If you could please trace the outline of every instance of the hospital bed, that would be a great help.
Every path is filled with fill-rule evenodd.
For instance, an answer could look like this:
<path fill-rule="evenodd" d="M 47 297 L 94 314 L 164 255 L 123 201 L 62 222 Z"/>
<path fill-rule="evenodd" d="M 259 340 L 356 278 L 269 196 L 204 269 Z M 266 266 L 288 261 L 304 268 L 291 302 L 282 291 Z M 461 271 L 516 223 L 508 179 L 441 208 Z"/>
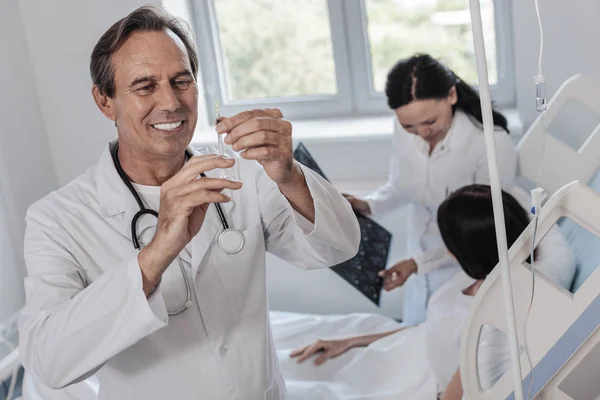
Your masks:
<path fill-rule="evenodd" d="M 509 250 L 509 264 L 516 312 L 517 332 L 521 349 L 521 362 L 525 399 L 580 400 L 600 398 L 600 381 L 596 377 L 600 361 L 600 334 L 597 329 L 600 325 L 600 271 L 595 270 L 600 263 L 600 246 L 594 243 L 600 232 L 600 124 L 592 132 L 579 149 L 574 149 L 548 133 L 546 128 L 568 102 L 574 100 L 600 115 L 600 85 L 581 75 L 575 75 L 562 85 L 548 106 L 544 122 L 538 117 L 519 144 L 519 174 L 535 182 L 538 173 L 544 132 L 546 137 L 545 167 L 540 184 L 551 196 L 541 210 L 535 242 L 536 246 L 554 224 L 558 224 L 576 255 L 577 270 L 571 291 L 566 291 L 539 275 L 535 277 L 535 298 L 527 324 L 528 349 L 534 370 L 530 368 L 524 345 L 525 320 L 530 302 L 533 276 L 526 261 L 530 254 L 534 228 L 533 222 Z M 505 333 L 508 331 L 505 315 L 500 269 L 495 269 L 488 277 L 477 294 L 463 333 L 461 348 L 461 375 L 466 400 L 487 399 L 514 399 L 512 372 L 508 371 L 487 391 L 482 388 L 478 373 L 478 346 L 480 331 L 488 323 Z"/>

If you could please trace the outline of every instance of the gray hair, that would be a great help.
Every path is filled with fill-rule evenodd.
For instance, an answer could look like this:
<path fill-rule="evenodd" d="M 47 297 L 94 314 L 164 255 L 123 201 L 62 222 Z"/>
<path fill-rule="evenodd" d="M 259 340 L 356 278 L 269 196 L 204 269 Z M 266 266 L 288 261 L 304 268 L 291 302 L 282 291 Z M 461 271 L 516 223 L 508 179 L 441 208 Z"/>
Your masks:
<path fill-rule="evenodd" d="M 170 30 L 182 41 L 187 51 L 193 75 L 197 78 L 198 66 L 198 57 L 189 29 L 185 29 L 180 21 L 158 8 L 151 6 L 142 6 L 115 23 L 104 33 L 95 46 L 91 55 L 90 70 L 92 81 L 99 89 L 100 93 L 104 94 L 111 98 L 115 96 L 114 73 L 111 61 L 112 56 L 125 42 L 130 35 L 135 32 Z"/>

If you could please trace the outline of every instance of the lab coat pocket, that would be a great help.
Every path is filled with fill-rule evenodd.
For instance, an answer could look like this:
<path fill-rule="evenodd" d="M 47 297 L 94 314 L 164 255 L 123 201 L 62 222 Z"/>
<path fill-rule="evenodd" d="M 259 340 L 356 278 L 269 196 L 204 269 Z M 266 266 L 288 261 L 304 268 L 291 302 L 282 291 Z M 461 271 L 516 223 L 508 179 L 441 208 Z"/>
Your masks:
<path fill-rule="evenodd" d="M 265 306 L 265 274 L 264 267 L 265 251 L 264 236 L 261 222 L 243 231 L 244 243 L 242 250 L 235 254 L 227 254 L 222 251 L 216 241 L 211 246 L 211 253 L 215 267 L 222 282 L 228 299 L 233 319 L 237 321 L 258 311 L 261 306 Z"/>
<path fill-rule="evenodd" d="M 183 263 L 182 259 L 176 258 L 169 266 L 162 276 L 160 285 L 162 294 L 168 313 L 172 315 L 184 309 L 187 301 L 188 291 L 182 269 Z"/>

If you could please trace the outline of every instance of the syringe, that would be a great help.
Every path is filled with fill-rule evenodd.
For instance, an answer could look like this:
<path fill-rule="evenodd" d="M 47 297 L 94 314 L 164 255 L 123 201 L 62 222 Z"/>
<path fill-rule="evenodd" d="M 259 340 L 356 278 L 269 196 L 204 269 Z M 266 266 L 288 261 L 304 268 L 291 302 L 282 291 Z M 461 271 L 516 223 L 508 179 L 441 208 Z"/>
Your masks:
<path fill-rule="evenodd" d="M 218 140 L 218 156 L 223 158 L 224 154 L 224 145 L 222 135 L 217 132 Z M 218 100 L 215 100 L 215 106 L 216 124 L 218 124 L 220 119 L 219 105 Z"/>

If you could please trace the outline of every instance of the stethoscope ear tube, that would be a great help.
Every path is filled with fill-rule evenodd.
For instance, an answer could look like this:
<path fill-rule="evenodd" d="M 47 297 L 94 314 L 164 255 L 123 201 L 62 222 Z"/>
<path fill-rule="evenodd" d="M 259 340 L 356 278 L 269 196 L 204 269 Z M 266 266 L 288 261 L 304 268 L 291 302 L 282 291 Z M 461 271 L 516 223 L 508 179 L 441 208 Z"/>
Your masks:
<path fill-rule="evenodd" d="M 142 216 L 146 214 L 150 214 L 157 218 L 158 218 L 158 213 L 155 211 L 144 207 L 144 208 L 140 210 L 136 213 L 132 219 L 131 224 L 131 231 L 132 241 L 134 246 L 136 250 L 140 251 L 141 247 L 137 235 L 137 223 Z"/>

